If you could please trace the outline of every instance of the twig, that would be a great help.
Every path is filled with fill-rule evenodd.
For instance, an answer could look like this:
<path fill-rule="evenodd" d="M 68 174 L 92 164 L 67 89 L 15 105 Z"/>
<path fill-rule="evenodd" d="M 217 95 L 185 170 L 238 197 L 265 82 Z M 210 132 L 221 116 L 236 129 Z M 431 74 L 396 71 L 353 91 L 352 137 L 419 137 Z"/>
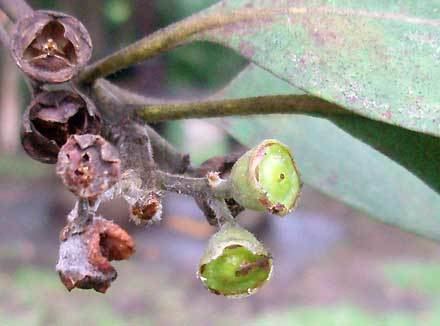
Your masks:
<path fill-rule="evenodd" d="M 227 222 L 232 223 L 237 223 L 232 215 L 230 210 L 224 199 L 218 199 L 218 198 L 211 202 L 211 207 L 214 211 L 216 216 L 218 225 L 222 225 Z"/>
<path fill-rule="evenodd" d="M 209 188 L 208 182 L 206 178 L 196 178 L 179 175 L 172 174 L 158 170 L 156 172 L 156 176 L 158 183 L 162 189 L 169 192 L 173 192 L 181 194 L 185 194 L 191 196 L 207 192 Z"/>
<path fill-rule="evenodd" d="M 130 110 L 135 111 L 135 114 L 147 122 L 154 122 L 177 119 L 204 118 L 208 118 L 228 116 L 237 116 L 259 114 L 292 113 L 313 115 L 318 116 L 345 115 L 353 115 L 349 111 L 335 104 L 310 95 L 285 95 L 281 96 L 267 96 L 239 99 L 206 101 L 202 102 L 176 103 L 154 104 L 142 106 L 138 106 L 134 105 L 130 106 Z"/>
<path fill-rule="evenodd" d="M 90 204 L 88 200 L 83 198 L 78 198 L 78 199 L 73 210 L 69 213 L 68 218 L 68 231 L 72 233 L 82 233 L 87 225 L 92 221 L 94 216 L 90 209 Z"/>
<path fill-rule="evenodd" d="M 144 125 L 141 125 L 134 121 L 130 121 L 129 123 L 121 127 L 121 136 L 119 140 L 119 148 L 120 154 L 123 164 L 123 170 L 129 169 L 142 170 L 147 176 L 145 177 L 149 179 L 148 172 L 154 168 L 153 152 L 152 151 L 150 138 Z"/>
<path fill-rule="evenodd" d="M 146 122 L 156 122 L 170 120 L 198 118 L 207 118 L 227 116 L 242 115 L 284 113 L 289 113 L 306 114 L 320 116 L 345 115 L 352 115 L 351 112 L 335 104 L 310 95 L 289 95 L 267 96 L 239 99 L 218 100 L 208 99 L 200 101 L 190 102 L 174 102 L 152 98 L 142 96 L 120 88 L 103 79 L 99 79 L 94 83 L 93 90 L 98 96 L 119 104 L 123 106 L 123 110 L 129 111 Z"/>
<path fill-rule="evenodd" d="M 28 15 L 33 11 L 26 1 L 22 0 L 0 0 L 0 8 L 13 20 L 18 20 L 20 17 Z"/>
<path fill-rule="evenodd" d="M 351 112 L 335 104 L 313 96 L 307 95 L 290 95 L 268 96 L 239 99 L 226 100 L 208 99 L 192 102 L 176 101 L 147 97 L 140 95 L 118 87 L 106 80 L 100 79 L 94 83 L 94 90 L 102 93 L 103 91 L 112 93 L 114 96 L 106 96 L 118 102 L 126 104 L 125 108 L 129 108 L 139 117 L 146 122 L 156 122 L 176 119 L 207 118 L 237 115 L 267 114 L 276 113 L 289 113 L 306 114 L 320 116 L 341 115 L 339 114 L 352 115 Z"/>
<path fill-rule="evenodd" d="M 162 170 L 172 173 L 177 173 L 181 174 L 185 173 L 188 169 L 190 165 L 190 159 L 189 154 L 183 154 L 161 136 L 152 128 L 147 125 L 145 127 L 150 138 L 152 149 L 153 147 L 153 154 L 155 162 L 159 165 Z"/>
<path fill-rule="evenodd" d="M 213 197 L 221 199 L 230 197 L 230 183 L 226 180 L 217 184 L 213 184 L 209 182 L 208 178 L 205 177 L 201 178 L 197 178 L 180 175 L 171 174 L 157 169 L 156 174 L 157 181 L 161 188 L 166 191 L 184 194 L 194 197 L 200 195 L 212 194 Z"/>
<path fill-rule="evenodd" d="M 126 91 L 103 79 L 98 79 L 93 85 L 93 94 L 99 105 L 101 111 L 108 120 L 113 121 L 118 121 L 129 120 L 127 117 L 129 113 L 126 109 L 126 101 L 135 99 L 141 103 L 145 101 L 149 101 L 149 99 Z M 174 146 L 167 141 L 148 125 L 144 125 L 150 139 L 151 144 L 153 151 L 154 160 L 161 170 L 172 173 L 185 173 L 189 167 L 190 163 L 189 155 L 180 153 Z"/>
<path fill-rule="evenodd" d="M 220 225 L 227 221 L 234 222 L 234 218 L 228 206 L 225 201 L 226 198 L 231 198 L 232 186 L 229 180 L 218 179 L 214 182 L 210 181 L 210 177 L 198 178 L 189 177 L 181 175 L 174 175 L 158 170 L 156 173 L 156 180 L 159 186 L 165 191 L 188 195 L 194 198 L 198 204 L 202 203 L 204 204 L 200 207 L 204 213 L 210 225 Z"/>

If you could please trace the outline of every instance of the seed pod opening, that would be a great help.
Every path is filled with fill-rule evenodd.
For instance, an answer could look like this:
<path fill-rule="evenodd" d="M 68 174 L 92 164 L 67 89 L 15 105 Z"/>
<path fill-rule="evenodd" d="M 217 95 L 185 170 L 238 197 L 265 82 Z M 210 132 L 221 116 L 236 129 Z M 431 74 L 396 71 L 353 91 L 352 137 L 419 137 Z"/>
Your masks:
<path fill-rule="evenodd" d="M 207 248 L 201 260 L 197 274 L 205 287 L 210 291 L 216 294 L 234 298 L 244 297 L 253 294 L 265 284 L 271 277 L 273 265 L 271 256 L 260 242 L 248 231 L 236 225 L 228 224 L 224 225 L 210 240 Z"/>
<path fill-rule="evenodd" d="M 42 82 L 57 83 L 64 82 L 71 79 L 78 71 L 82 67 L 89 61 L 92 51 L 92 43 L 89 35 L 85 27 L 76 18 L 62 13 L 50 11 L 44 11 L 34 11 L 31 15 L 21 18 L 16 25 L 11 40 L 12 54 L 19 67 L 27 74 L 31 77 Z"/>
<path fill-rule="evenodd" d="M 59 150 L 67 140 L 70 135 L 90 133 L 94 134 L 100 132 L 101 125 L 101 121 L 96 109 L 92 102 L 79 94 L 68 91 L 51 91 L 49 92 L 43 92 L 36 96 L 23 115 L 21 136 L 23 148 L 32 158 L 45 163 L 56 163 Z"/>
<path fill-rule="evenodd" d="M 300 180 L 299 173 L 297 169 L 291 153 L 287 146 L 275 140 L 266 140 L 243 155 L 236 163 L 232 169 L 231 174 L 233 196 L 236 201 L 246 208 L 261 211 L 265 210 L 273 214 L 283 216 L 289 213 L 296 205 L 302 185 Z"/>
<path fill-rule="evenodd" d="M 74 135 L 70 137 L 59 153 L 56 171 L 68 189 L 78 196 L 84 198 L 94 199 L 118 182 L 120 174 L 120 161 L 118 152 L 113 146 L 100 136 L 87 134 L 85 135 Z"/>

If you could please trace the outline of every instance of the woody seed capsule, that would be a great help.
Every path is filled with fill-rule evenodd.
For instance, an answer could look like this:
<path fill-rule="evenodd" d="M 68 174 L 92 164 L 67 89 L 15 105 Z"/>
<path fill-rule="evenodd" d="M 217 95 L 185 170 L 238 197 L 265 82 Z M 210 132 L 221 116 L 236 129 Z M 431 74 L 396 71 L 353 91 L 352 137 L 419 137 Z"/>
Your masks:
<path fill-rule="evenodd" d="M 117 150 L 101 136 L 87 134 L 85 135 L 74 135 L 70 137 L 59 153 L 56 171 L 68 189 L 81 198 L 85 198 L 94 199 L 118 182 L 120 174 L 120 164 L 121 164 Z"/>
<path fill-rule="evenodd" d="M 59 150 L 71 134 L 82 134 L 89 133 L 96 134 L 100 132 L 101 125 L 101 121 L 97 111 L 92 102 L 83 96 L 69 91 L 51 91 L 40 93 L 32 102 L 23 115 L 22 128 L 22 144 L 25 150 L 32 158 L 44 163 L 56 163 Z"/>
<path fill-rule="evenodd" d="M 12 55 L 19 67 L 32 78 L 39 81 L 51 83 L 61 83 L 69 80 L 89 61 L 92 51 L 92 43 L 89 35 L 85 27 L 75 18 L 66 14 L 52 11 L 44 11 L 40 10 L 22 18 L 18 21 L 14 29 L 11 40 Z"/>

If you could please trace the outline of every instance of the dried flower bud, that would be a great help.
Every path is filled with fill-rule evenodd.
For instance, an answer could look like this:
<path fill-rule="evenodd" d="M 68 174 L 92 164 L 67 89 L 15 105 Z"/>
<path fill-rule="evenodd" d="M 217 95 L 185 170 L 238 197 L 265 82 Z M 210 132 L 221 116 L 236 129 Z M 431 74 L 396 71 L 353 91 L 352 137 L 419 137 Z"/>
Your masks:
<path fill-rule="evenodd" d="M 157 192 L 151 191 L 140 198 L 132 205 L 130 207 L 130 219 L 137 225 L 143 225 L 150 224 L 161 221 L 162 209 L 162 205 L 160 196 Z"/>
<path fill-rule="evenodd" d="M 268 211 L 273 214 L 283 216 L 289 213 L 296 205 L 302 185 L 300 180 L 299 173 L 297 169 L 291 153 L 287 146 L 275 140 L 266 140 L 243 155 L 233 166 L 230 177 L 232 182 L 232 186 L 233 198 L 244 207 L 259 211 Z"/>
<path fill-rule="evenodd" d="M 56 269 L 60 276 L 60 279 L 69 291 L 75 288 L 86 289 L 93 289 L 104 294 L 111 284 L 117 278 L 117 272 L 109 262 L 113 260 L 124 260 L 129 258 L 134 252 L 134 241 L 127 232 L 114 223 L 96 216 L 92 223 L 86 226 L 84 232 L 76 233 L 74 228 L 68 225 L 62 230 L 60 238 L 61 242 L 58 262 Z"/>
<path fill-rule="evenodd" d="M 100 132 L 101 125 L 101 121 L 96 109 L 92 102 L 79 94 L 67 91 L 52 91 L 48 92 L 43 92 L 36 96 L 23 115 L 22 140 L 22 144 L 26 152 L 33 158 L 44 163 L 56 163 L 59 150 L 67 140 L 70 135 L 90 133 L 94 134 Z"/>
<path fill-rule="evenodd" d="M 213 293 L 235 298 L 247 296 L 253 294 L 265 284 L 271 277 L 273 266 L 271 256 L 264 247 L 251 233 L 237 225 L 226 223 L 222 227 L 210 240 L 199 266 L 198 275 L 205 287 Z"/>
<path fill-rule="evenodd" d="M 74 135 L 69 138 L 66 143 L 61 149 L 59 153 L 56 171 L 61 178 L 64 184 L 76 195 L 83 198 L 95 198 L 111 187 L 118 181 L 120 173 L 120 163 L 118 151 L 113 146 L 100 136 L 87 134 L 85 135 Z"/>
<path fill-rule="evenodd" d="M 31 14 L 20 19 L 16 25 L 12 37 L 12 54 L 19 67 L 32 78 L 43 82 L 56 83 L 64 82 L 71 79 L 90 59 L 92 51 L 92 43 L 89 35 L 85 27 L 76 18 L 62 13 L 50 11 L 35 11 Z"/>

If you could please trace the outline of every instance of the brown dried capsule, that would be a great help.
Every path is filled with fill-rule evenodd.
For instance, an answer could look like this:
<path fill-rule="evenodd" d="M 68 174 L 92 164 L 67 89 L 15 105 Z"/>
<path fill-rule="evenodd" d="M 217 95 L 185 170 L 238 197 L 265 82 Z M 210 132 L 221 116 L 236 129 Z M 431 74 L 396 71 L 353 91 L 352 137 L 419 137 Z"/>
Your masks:
<path fill-rule="evenodd" d="M 96 109 L 92 102 L 79 94 L 68 91 L 52 91 L 50 92 L 42 92 L 34 99 L 23 115 L 22 126 L 22 144 L 25 150 L 32 158 L 45 163 L 56 163 L 59 150 L 71 134 L 100 133 L 101 121 Z"/>
<path fill-rule="evenodd" d="M 18 66 L 27 74 L 34 79 L 45 82 L 54 83 L 64 82 L 71 79 L 78 71 L 82 67 L 89 61 L 92 51 L 92 44 L 90 36 L 83 24 L 73 17 L 62 13 L 51 11 L 34 11 L 32 14 L 24 17 L 19 20 L 14 29 L 11 40 L 12 54 Z"/>
<path fill-rule="evenodd" d="M 74 135 L 69 138 L 66 143 L 61 149 L 58 156 L 56 171 L 61 178 L 64 184 L 76 195 L 83 198 L 95 198 L 102 193 L 110 188 L 119 180 L 120 172 L 120 161 L 118 152 L 111 144 L 101 137 L 97 135 L 85 134 L 87 135 Z"/>
<path fill-rule="evenodd" d="M 60 239 L 61 241 L 58 263 L 56 269 L 59 274 L 61 280 L 69 291 L 75 288 L 86 289 L 93 289 L 104 294 L 111 284 L 117 278 L 117 273 L 114 267 L 109 262 L 113 260 L 124 260 L 129 258 L 135 251 L 135 245 L 133 240 L 130 235 L 116 224 L 102 218 L 95 217 L 92 223 L 86 226 L 84 231 L 79 233 L 68 225 L 62 230 Z"/>

